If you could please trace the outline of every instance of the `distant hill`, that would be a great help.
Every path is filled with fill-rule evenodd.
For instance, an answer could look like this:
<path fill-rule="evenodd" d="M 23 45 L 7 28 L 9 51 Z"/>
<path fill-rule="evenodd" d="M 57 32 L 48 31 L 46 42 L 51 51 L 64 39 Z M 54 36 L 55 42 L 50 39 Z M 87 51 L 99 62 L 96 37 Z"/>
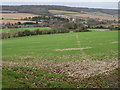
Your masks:
<path fill-rule="evenodd" d="M 20 13 L 29 13 L 41 15 L 51 15 L 53 14 L 48 11 L 51 10 L 62 10 L 66 11 L 79 12 L 84 12 L 82 11 L 87 12 L 99 12 L 108 14 L 113 15 L 118 14 L 118 10 L 116 9 L 101 9 L 91 8 L 87 8 L 73 7 L 63 6 L 49 5 L 22 5 L 20 6 L 2 6 L 2 10 L 17 11 Z"/>

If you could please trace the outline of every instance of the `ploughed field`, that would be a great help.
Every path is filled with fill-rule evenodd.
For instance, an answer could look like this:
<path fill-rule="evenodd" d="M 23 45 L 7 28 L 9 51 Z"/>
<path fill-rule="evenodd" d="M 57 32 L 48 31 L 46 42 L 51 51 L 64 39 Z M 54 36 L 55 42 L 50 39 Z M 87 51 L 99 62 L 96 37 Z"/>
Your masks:
<path fill-rule="evenodd" d="M 68 17 L 74 17 L 87 19 L 86 18 L 98 19 L 99 18 L 101 20 L 118 20 L 118 15 L 111 15 L 103 13 L 97 12 L 83 12 L 85 11 L 81 12 L 71 12 L 59 10 L 49 10 L 50 13 L 51 11 L 51 13 L 56 15 L 54 16 Z"/>
<path fill-rule="evenodd" d="M 30 36 L 16 38 L 4 39 L 2 44 L 3 54 L 3 87 L 35 87 L 117 87 L 117 74 L 116 68 L 117 70 L 118 44 L 118 31 L 106 31 L 102 32 L 83 32 L 77 33 L 55 34 L 46 35 Z M 6 84 L 11 81 L 11 85 Z M 10 79 L 7 79 L 9 75 Z M 110 73 L 106 75 L 105 76 L 106 73 Z"/>
<path fill-rule="evenodd" d="M 22 19 L 27 17 L 31 17 L 38 16 L 38 15 L 26 13 L 2 13 L 2 18 L 7 19 Z"/>
<path fill-rule="evenodd" d="M 27 22 L 31 22 L 35 23 L 35 21 L 34 21 L 20 20 L 25 18 L 28 17 L 33 17 L 38 16 L 40 15 L 26 13 L 17 13 L 17 11 L 2 11 L 2 16 L 0 16 L 4 19 L 2 20 L 1 18 L 0 23 L 0 24 L 4 23 L 5 24 L 10 23 L 14 23 L 21 22 L 22 23 Z M 5 14 L 5 12 L 6 12 L 6 13 Z"/>

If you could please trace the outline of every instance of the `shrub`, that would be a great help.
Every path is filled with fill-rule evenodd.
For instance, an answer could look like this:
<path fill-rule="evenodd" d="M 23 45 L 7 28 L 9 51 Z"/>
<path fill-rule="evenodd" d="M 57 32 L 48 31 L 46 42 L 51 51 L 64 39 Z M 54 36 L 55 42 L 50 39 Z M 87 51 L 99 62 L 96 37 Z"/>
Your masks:
<path fill-rule="evenodd" d="M 89 32 L 91 31 L 87 30 L 87 28 L 81 27 L 76 29 L 72 32 Z"/>

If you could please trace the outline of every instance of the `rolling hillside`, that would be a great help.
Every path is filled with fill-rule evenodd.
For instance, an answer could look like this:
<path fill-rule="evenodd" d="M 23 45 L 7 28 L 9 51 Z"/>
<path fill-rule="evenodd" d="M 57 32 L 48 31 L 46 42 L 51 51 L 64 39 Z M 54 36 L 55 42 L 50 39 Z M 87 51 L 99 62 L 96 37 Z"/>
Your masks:
<path fill-rule="evenodd" d="M 88 8 L 81 8 L 73 7 L 63 6 L 59 6 L 51 5 L 53 6 L 49 5 L 23 5 L 21 6 L 2 6 L 2 10 L 19 11 L 17 12 L 22 13 L 27 13 L 38 14 L 42 15 L 40 14 L 47 15 L 51 15 L 53 14 L 48 11 L 51 10 L 61 10 L 75 12 L 83 12 L 81 11 L 88 12 L 99 12 L 113 15 L 116 14 L 118 14 L 118 10 L 112 9 L 102 9 Z"/>

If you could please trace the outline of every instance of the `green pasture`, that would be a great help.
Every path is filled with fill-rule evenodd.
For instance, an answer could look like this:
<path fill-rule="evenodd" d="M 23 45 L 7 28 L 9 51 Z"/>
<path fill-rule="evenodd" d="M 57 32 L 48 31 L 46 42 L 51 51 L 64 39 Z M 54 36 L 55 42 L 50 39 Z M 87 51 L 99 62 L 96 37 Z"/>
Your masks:
<path fill-rule="evenodd" d="M 78 60 L 81 61 L 85 59 L 94 60 L 114 60 L 114 58 L 117 58 L 118 48 L 118 31 L 106 31 L 104 32 L 85 32 L 75 33 L 57 34 L 43 35 L 33 36 L 29 36 L 16 38 L 4 39 L 2 43 L 3 55 L 3 61 L 29 61 L 34 60 L 32 61 L 38 60 L 36 61 L 41 61 L 45 60 L 58 62 L 69 61 L 74 61 Z M 81 50 L 72 50 L 60 51 L 56 51 L 56 49 L 76 48 L 85 48 L 88 47 L 92 47 L 87 49 Z"/>
<path fill-rule="evenodd" d="M 11 28 L 5 29 L 0 29 L 0 31 L 4 32 L 15 31 L 28 30 L 34 30 L 38 29 L 43 30 L 51 30 L 51 28 L 47 27 L 31 27 L 27 28 L 13 28 L 9 29 Z"/>
<path fill-rule="evenodd" d="M 106 31 L 102 32 L 83 32 L 75 33 L 55 34 L 46 35 L 30 36 L 22 37 L 6 39 L 2 40 L 2 60 L 8 62 L 12 61 L 17 62 L 21 62 L 28 61 L 26 62 L 33 61 L 43 61 L 64 62 L 74 61 L 93 60 L 105 60 L 103 61 L 115 60 L 116 57 L 117 59 L 118 53 L 118 31 Z M 3 88 L 91 88 L 95 87 L 100 88 L 104 88 L 117 87 L 117 83 L 116 83 L 118 75 L 118 69 L 114 70 L 108 74 L 100 74 L 87 78 L 75 80 L 66 75 L 59 73 L 50 72 L 49 70 L 30 67 L 18 66 L 17 65 L 13 66 L 5 65 L 7 66 L 3 66 L 2 73 L 2 83 Z M 84 48 L 87 47 L 92 47 L 87 49 L 82 50 L 78 50 L 60 51 L 56 51 L 56 49 L 77 48 Z"/>

